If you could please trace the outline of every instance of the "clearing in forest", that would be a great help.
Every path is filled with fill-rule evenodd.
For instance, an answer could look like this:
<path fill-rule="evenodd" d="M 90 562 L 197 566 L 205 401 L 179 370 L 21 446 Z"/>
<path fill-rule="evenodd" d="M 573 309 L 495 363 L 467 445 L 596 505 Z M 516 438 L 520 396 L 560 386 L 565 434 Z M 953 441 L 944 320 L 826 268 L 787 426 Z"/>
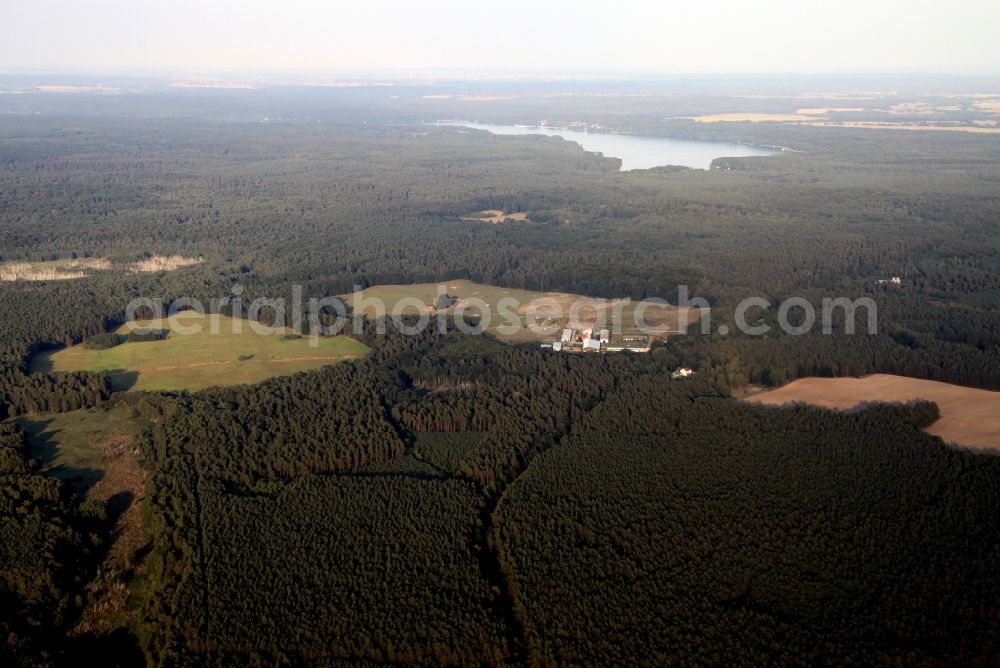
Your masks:
<path fill-rule="evenodd" d="M 795 111 L 795 115 L 822 116 L 831 113 L 860 113 L 866 110 L 862 107 L 814 107 L 812 108 L 800 108 Z"/>
<path fill-rule="evenodd" d="M 563 327 L 582 329 L 590 327 L 603 318 L 614 335 L 617 324 L 622 335 L 636 335 L 663 336 L 677 332 L 682 316 L 686 315 L 690 324 L 697 323 L 702 314 L 700 308 L 681 308 L 671 305 L 651 305 L 644 308 L 638 300 L 597 298 L 562 292 L 543 292 L 478 284 L 468 280 L 455 280 L 446 282 L 403 285 L 383 285 L 370 287 L 360 293 L 360 301 L 355 293 L 341 296 L 356 312 L 371 317 L 377 315 L 375 302 L 381 302 L 388 316 L 395 312 L 405 314 L 434 313 L 438 297 L 442 292 L 456 299 L 447 312 L 463 312 L 469 316 L 481 316 L 483 302 L 489 307 L 490 319 L 487 331 L 502 340 L 513 342 L 557 340 Z M 637 309 L 643 317 L 647 326 L 644 333 L 635 325 Z M 536 332 L 529 328 L 529 317 L 544 332 Z M 503 312 L 499 308 L 503 299 L 514 300 L 505 302 Z"/>
<path fill-rule="evenodd" d="M 491 210 L 477 212 L 461 219 L 464 220 L 486 222 L 497 224 L 509 221 L 523 222 L 527 220 L 527 213 L 521 212 L 507 213 L 501 210 Z"/>
<path fill-rule="evenodd" d="M 149 538 L 142 525 L 141 510 L 147 473 L 137 462 L 136 439 L 150 423 L 131 407 L 121 404 L 111 408 L 87 409 L 55 414 L 44 414 L 20 417 L 15 420 L 28 436 L 29 455 L 41 463 L 41 472 L 62 480 L 84 499 L 99 503 L 105 507 L 112 525 L 109 543 L 95 578 L 87 587 L 90 601 L 75 631 L 79 633 L 107 633 L 119 628 L 131 627 L 140 612 L 133 595 L 146 578 L 146 569 L 143 556 Z"/>
<path fill-rule="evenodd" d="M 776 389 L 749 397 L 746 401 L 771 405 L 786 405 L 800 402 L 831 409 L 851 410 L 873 402 L 907 402 L 920 399 L 936 402 L 942 417 L 925 431 L 938 436 L 949 444 L 1000 452 L 1000 393 L 939 382 L 884 374 L 875 374 L 861 378 L 803 378 Z"/>
<path fill-rule="evenodd" d="M 218 316 L 217 333 L 213 333 L 212 317 L 187 311 L 164 320 L 163 327 L 171 330 L 166 339 L 157 341 L 127 342 L 102 350 L 91 349 L 82 344 L 38 355 L 32 360 L 31 371 L 108 371 L 116 390 L 198 390 L 206 387 L 256 383 L 271 377 L 316 369 L 340 361 L 364 356 L 369 350 L 364 344 L 345 336 L 321 337 L 313 348 L 308 337 L 298 337 L 286 328 L 274 329 L 274 333 L 261 334 L 247 321 Z M 116 330 L 120 334 L 128 334 L 130 323 Z M 197 333 L 182 333 L 192 327 L 199 329 Z M 151 323 L 137 323 L 149 327 Z"/>
<path fill-rule="evenodd" d="M 40 281 L 69 280 L 86 277 L 94 271 L 103 271 L 111 268 L 111 262 L 102 258 L 81 258 L 35 262 L 21 261 L 0 264 L 0 281 Z"/>
<path fill-rule="evenodd" d="M 16 261 L 0 263 L 0 281 L 44 281 L 67 280 L 84 278 L 98 271 L 108 271 L 114 268 L 122 268 L 131 273 L 144 273 L 167 272 L 203 263 L 205 259 L 175 255 L 165 256 L 151 255 L 137 260 L 121 263 L 112 263 L 110 259 L 97 257 L 64 259 L 45 261 Z"/>
<path fill-rule="evenodd" d="M 144 273 L 167 272 L 176 270 L 180 268 L 197 265 L 205 261 L 201 258 L 187 257 L 178 255 L 164 256 L 153 255 L 131 263 L 127 265 L 129 271 L 135 273 Z"/>

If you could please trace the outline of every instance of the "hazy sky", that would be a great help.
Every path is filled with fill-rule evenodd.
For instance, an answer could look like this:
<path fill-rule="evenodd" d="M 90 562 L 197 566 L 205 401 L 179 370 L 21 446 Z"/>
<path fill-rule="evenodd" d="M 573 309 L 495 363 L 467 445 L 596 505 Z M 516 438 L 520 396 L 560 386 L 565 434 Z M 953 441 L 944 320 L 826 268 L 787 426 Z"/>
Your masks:
<path fill-rule="evenodd" d="M 215 69 L 288 70 L 433 68 L 438 69 L 631 70 L 670 73 L 811 72 L 944 72 L 1000 74 L 1000 0 L 692 0 L 681 3 L 576 0 L 572 2 L 485 2 L 442 0 L 341 2 L 329 0 L 0 0 L 0 69 L 136 71 L 156 68 L 188 73 Z"/>

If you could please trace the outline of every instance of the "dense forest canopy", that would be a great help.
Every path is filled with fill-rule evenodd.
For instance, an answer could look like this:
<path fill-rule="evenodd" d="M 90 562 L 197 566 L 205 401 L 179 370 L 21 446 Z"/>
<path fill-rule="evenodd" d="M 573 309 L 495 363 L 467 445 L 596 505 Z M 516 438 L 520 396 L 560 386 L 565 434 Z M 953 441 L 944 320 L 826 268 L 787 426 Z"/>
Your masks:
<path fill-rule="evenodd" d="M 671 167 L 620 173 L 618 163 L 556 138 L 497 136 L 428 124 L 469 113 L 458 96 L 424 101 L 425 89 L 279 90 L 62 96 L 5 95 L 0 127 L 0 264 L 101 258 L 78 279 L 0 281 L 0 417 L 125 405 L 151 425 L 134 446 L 148 477 L 142 515 L 147 536 L 126 635 L 151 665 L 570 664 L 818 663 L 991 664 L 997 660 L 999 459 L 952 449 L 920 430 L 939 416 L 935 405 L 878 406 L 847 414 L 755 407 L 731 399 L 734 387 L 781 384 L 801 376 L 888 372 L 1000 390 L 1000 136 L 758 124 L 700 124 L 676 117 L 732 110 L 733 98 L 696 90 L 628 101 L 584 85 L 586 95 L 517 95 L 479 108 L 476 119 L 500 122 L 589 122 L 614 130 L 785 146 L 796 149 L 770 158 L 721 159 L 711 171 Z M 712 304 L 712 328 L 659 340 L 648 354 L 563 355 L 450 329 L 407 336 L 356 315 L 369 357 L 261 383 L 187 393 L 114 393 L 106 373 L 31 374 L 28 363 L 38 351 L 70 344 L 111 345 L 130 298 L 223 298 L 290 297 L 293 284 L 317 298 L 374 285 L 463 279 L 507 287 L 674 301 L 680 285 Z M 87 586 L 111 536 L 105 511 L 43 474 L 22 432 L 0 423 L 0 658 L 18 665 L 71 665 L 82 641 L 74 624 L 93 596 Z M 848 334 L 841 314 L 828 333 L 789 335 L 777 328 L 777 305 L 788 297 L 873 299 L 878 308 L 876 333 Z M 766 336 L 743 336 L 733 324 L 736 304 L 750 295 L 764 300 L 753 321 L 773 326 Z M 130 272 L 139 259 L 177 254 L 200 261 L 171 271 Z M 467 218 L 490 209 L 529 214 L 497 224 Z M 742 109 L 773 113 L 776 103 L 757 100 Z M 679 365 L 694 368 L 695 378 L 670 378 Z"/>

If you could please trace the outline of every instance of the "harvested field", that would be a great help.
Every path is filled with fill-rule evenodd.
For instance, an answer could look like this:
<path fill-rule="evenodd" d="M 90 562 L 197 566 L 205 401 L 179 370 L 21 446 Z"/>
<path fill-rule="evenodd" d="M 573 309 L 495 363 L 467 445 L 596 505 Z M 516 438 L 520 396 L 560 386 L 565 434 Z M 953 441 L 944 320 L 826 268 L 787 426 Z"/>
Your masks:
<path fill-rule="evenodd" d="M 751 402 L 772 405 L 804 403 L 830 409 L 849 410 L 874 402 L 906 402 L 918 399 L 934 401 L 940 409 L 941 418 L 926 430 L 950 444 L 1000 453 L 1000 393 L 939 382 L 884 374 L 876 374 L 863 378 L 803 378 L 777 389 L 761 393 L 744 400 Z"/>

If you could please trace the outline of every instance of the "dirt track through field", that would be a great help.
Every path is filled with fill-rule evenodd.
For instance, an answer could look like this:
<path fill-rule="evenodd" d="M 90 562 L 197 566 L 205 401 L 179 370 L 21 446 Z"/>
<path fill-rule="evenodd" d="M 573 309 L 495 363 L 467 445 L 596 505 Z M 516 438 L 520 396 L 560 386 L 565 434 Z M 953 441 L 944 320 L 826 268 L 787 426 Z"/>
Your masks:
<path fill-rule="evenodd" d="M 771 405 L 784 405 L 800 402 L 831 409 L 849 410 L 871 402 L 906 402 L 918 399 L 934 401 L 938 405 L 942 417 L 926 430 L 950 444 L 1000 453 L 1000 393 L 944 383 L 885 374 L 876 374 L 863 378 L 803 378 L 777 389 L 749 397 L 746 401 Z"/>

